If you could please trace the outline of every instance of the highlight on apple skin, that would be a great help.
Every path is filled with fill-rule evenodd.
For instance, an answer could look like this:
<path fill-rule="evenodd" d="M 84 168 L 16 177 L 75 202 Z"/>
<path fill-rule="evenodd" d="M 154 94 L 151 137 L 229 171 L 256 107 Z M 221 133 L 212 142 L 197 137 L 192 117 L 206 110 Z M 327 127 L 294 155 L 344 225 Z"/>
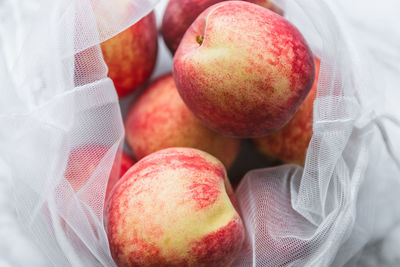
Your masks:
<path fill-rule="evenodd" d="M 151 75 L 155 66 L 157 55 L 158 45 L 156 21 L 154 12 L 151 12 L 135 24 L 112 38 L 102 43 L 101 46 L 105 62 L 109 69 L 108 76 L 113 80 L 117 93 L 119 97 L 124 97 L 138 89 Z"/>
<path fill-rule="evenodd" d="M 258 150 L 265 155 L 274 157 L 286 162 L 304 165 L 306 157 L 306 153 L 312 136 L 313 118 L 313 104 L 316 97 L 318 80 L 320 65 L 320 60 L 316 57 L 315 60 L 316 74 L 313 86 L 305 100 L 293 117 L 286 125 L 276 132 L 261 138 L 253 139 Z"/>
<path fill-rule="evenodd" d="M 186 106 L 182 100 L 178 92 L 171 74 L 167 74 L 160 77 L 151 84 L 149 86 L 132 105 L 127 115 L 125 122 L 126 138 L 137 159 L 140 159 L 158 150 L 170 147 L 190 147 L 199 149 L 207 152 L 218 158 L 228 168 L 232 165 L 239 151 L 240 140 L 236 138 L 221 135 L 205 127 L 192 113 Z"/>
<path fill-rule="evenodd" d="M 306 42 L 301 34 L 290 22 L 273 12 L 260 6 L 242 1 L 227 1 L 212 6 L 205 10 L 194 22 L 186 32 L 174 57 L 173 64 L 173 76 L 182 99 L 193 113 L 197 117 L 208 127 L 223 134 L 239 137 L 260 137 L 276 131 L 289 121 L 300 106 L 311 88 L 314 80 L 315 70 L 313 56 Z"/>
<path fill-rule="evenodd" d="M 189 27 L 202 11 L 211 6 L 225 0 L 170 0 L 166 8 L 162 21 L 161 32 L 166 45 L 172 54 L 175 53 L 184 34 Z M 283 11 L 275 5 L 269 0 L 247 0 L 247 2 L 254 3 L 271 10 L 283 16 Z"/>
<path fill-rule="evenodd" d="M 229 184 L 224 166 L 214 157 L 197 149 L 187 148 L 168 148 L 151 154 L 141 160 L 128 170 L 116 186 L 107 205 L 105 221 L 112 256 L 118 266 L 229 266 L 241 248 L 244 238 L 244 228 L 240 217 L 234 207 L 226 190 L 226 185 Z"/>

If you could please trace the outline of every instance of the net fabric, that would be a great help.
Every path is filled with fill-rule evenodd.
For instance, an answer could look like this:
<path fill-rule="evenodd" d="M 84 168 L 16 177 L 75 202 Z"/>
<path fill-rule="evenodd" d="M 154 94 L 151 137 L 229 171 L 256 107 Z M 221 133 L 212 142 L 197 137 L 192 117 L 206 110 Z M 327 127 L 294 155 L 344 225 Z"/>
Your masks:
<path fill-rule="evenodd" d="M 0 116 L 0 173 L 13 181 L 12 191 L 15 196 L 15 204 L 23 225 L 32 233 L 38 245 L 56 266 L 113 266 L 103 225 L 103 210 L 107 184 L 114 159 L 118 160 L 123 131 L 118 101 L 111 80 L 105 77 L 107 71 L 98 44 L 116 34 L 136 22 L 155 6 L 156 1 L 137 0 L 101 1 L 24 0 L 14 1 L 9 0 L 1 2 L 0 47 L 0 75 L 1 79 Z M 314 105 L 314 133 L 310 144 L 304 169 L 294 165 L 251 171 L 244 178 L 236 192 L 248 235 L 245 245 L 234 266 L 329 266 L 356 265 L 363 246 L 369 241 L 381 238 L 396 221 L 400 210 L 394 206 L 381 209 L 398 200 L 395 194 L 387 194 L 400 188 L 397 180 L 399 173 L 392 156 L 387 153 L 390 137 L 384 138 L 387 131 L 399 131 L 395 125 L 376 112 L 384 101 L 374 90 L 377 85 L 368 71 L 368 63 L 353 44 L 332 5 L 327 1 L 297 1 L 278 2 L 285 11 L 285 16 L 295 24 L 305 36 L 313 51 L 322 60 L 317 98 Z M 69 169 L 75 166 L 70 156 L 80 150 L 78 159 L 90 165 L 90 172 L 78 177 Z"/>
<path fill-rule="evenodd" d="M 2 1 L 0 56 L 1 81 L 0 114 L 0 160 L 3 172 L 12 182 L 16 208 L 22 223 L 33 236 L 37 244 L 55 266 L 113 266 L 103 222 L 103 211 L 106 188 L 113 162 L 119 158 L 119 151 L 124 132 L 118 100 L 112 81 L 106 77 L 107 70 L 98 44 L 122 31 L 151 11 L 157 1 L 130 1 L 78 0 L 74 1 L 48 0 L 32 1 L 21 0 L 17 1 Z M 81 166 L 76 162 L 85 162 L 88 166 Z"/>

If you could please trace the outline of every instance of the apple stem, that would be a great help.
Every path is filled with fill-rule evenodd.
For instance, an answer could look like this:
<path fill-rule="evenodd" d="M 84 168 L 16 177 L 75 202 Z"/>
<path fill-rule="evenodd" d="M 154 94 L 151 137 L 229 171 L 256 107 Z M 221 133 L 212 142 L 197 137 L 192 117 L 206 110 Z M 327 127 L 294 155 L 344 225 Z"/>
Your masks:
<path fill-rule="evenodd" d="M 202 45 L 204 38 L 203 36 L 199 35 L 196 37 L 197 44 L 198 42 L 201 46 Z"/>

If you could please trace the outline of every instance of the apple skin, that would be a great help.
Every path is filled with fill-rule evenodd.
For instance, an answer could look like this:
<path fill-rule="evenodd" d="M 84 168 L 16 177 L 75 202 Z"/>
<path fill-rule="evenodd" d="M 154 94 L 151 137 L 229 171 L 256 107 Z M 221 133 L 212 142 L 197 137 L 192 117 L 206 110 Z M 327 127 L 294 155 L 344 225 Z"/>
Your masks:
<path fill-rule="evenodd" d="M 104 59 L 109 69 L 108 76 L 113 80 L 118 96 L 123 97 L 131 93 L 140 87 L 151 75 L 155 66 L 157 56 L 158 46 L 157 32 L 155 14 L 151 12 L 135 24 L 107 41 L 101 43 L 101 47 Z"/>
<path fill-rule="evenodd" d="M 174 57 L 173 64 L 173 75 L 179 92 L 183 100 L 196 117 L 200 119 L 207 127 L 223 134 L 239 137 L 260 137 L 276 131 L 289 121 L 300 106 L 311 88 L 314 80 L 315 71 L 313 55 L 300 32 L 285 19 L 273 12 L 260 6 L 242 1 L 227 1 L 212 6 L 205 10 L 195 21 L 186 32 Z"/>
<path fill-rule="evenodd" d="M 301 165 L 304 165 L 307 151 L 312 135 L 313 119 L 313 104 L 316 97 L 318 80 L 320 65 L 320 60 L 316 57 L 315 60 L 316 74 L 313 86 L 305 100 L 293 117 L 286 125 L 276 132 L 261 138 L 253 139 L 257 148 L 262 154 L 276 158 L 289 163 L 293 163 Z"/>
<path fill-rule="evenodd" d="M 136 160 L 132 159 L 132 157 L 125 152 L 123 150 L 121 154 L 120 164 L 119 178 L 121 178 L 129 169 L 132 166 L 136 163 Z M 113 168 L 118 168 L 118 166 L 117 162 L 114 162 Z"/>
<path fill-rule="evenodd" d="M 168 48 L 173 55 L 175 53 L 184 34 L 189 27 L 202 11 L 211 6 L 225 0 L 170 0 L 167 6 L 163 17 L 161 29 L 161 33 L 163 37 L 165 43 Z M 248 0 L 248 1 L 259 5 L 269 9 L 281 15 L 283 14 L 283 11 L 276 6 L 269 0 Z"/>
<path fill-rule="evenodd" d="M 222 161 L 227 168 L 231 166 L 235 159 L 239 150 L 240 140 L 236 138 L 221 135 L 205 127 L 191 112 L 186 106 L 182 100 L 178 92 L 171 74 L 167 74 L 160 77 L 151 84 L 149 86 L 132 105 L 125 120 L 126 138 L 137 159 L 140 159 L 158 150 L 170 147 L 190 147 L 199 149 L 208 152 Z"/>
<path fill-rule="evenodd" d="M 117 185 L 107 204 L 105 224 L 109 240 L 111 253 L 118 266 L 229 266 L 241 248 L 244 238 L 244 228 L 240 217 L 232 204 L 225 188 L 228 181 L 225 169 L 221 162 L 214 157 L 197 149 L 187 148 L 169 148 L 153 153 L 139 161 L 124 175 Z"/>
<path fill-rule="evenodd" d="M 64 176 L 69 182 L 73 190 L 77 192 L 85 185 L 92 175 L 109 149 L 107 146 L 98 144 L 90 144 L 76 147 L 70 152 Z M 117 182 L 135 162 L 127 153 L 123 152 L 122 151 L 120 161 L 116 157 L 111 170 L 106 191 L 106 198 L 108 197 L 112 189 Z"/>

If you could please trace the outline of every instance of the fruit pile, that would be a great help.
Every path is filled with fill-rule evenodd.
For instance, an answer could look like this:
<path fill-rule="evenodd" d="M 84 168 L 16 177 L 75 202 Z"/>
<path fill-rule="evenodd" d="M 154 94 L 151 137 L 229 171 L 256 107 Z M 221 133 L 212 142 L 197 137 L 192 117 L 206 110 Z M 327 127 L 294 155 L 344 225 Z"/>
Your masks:
<path fill-rule="evenodd" d="M 138 163 L 123 153 L 121 170 L 114 163 L 106 195 L 105 225 L 107 232 L 112 256 L 118 266 L 229 266 L 238 254 L 245 239 L 245 230 L 226 169 L 231 168 L 239 152 L 241 140 L 250 140 L 260 153 L 284 162 L 304 164 L 307 148 L 312 135 L 312 118 L 320 61 L 314 57 L 302 35 L 292 24 L 282 17 L 283 11 L 267 0 L 232 1 L 210 0 L 170 0 L 163 17 L 161 33 L 173 57 L 173 72 L 159 77 L 145 88 L 133 102 L 125 119 L 126 140 Z M 155 16 L 152 12 L 134 25 L 101 45 L 105 61 L 109 68 L 109 76 L 113 81 L 119 97 L 124 97 L 143 87 L 151 75 L 157 58 L 157 30 Z M 85 177 L 89 177 L 104 155 L 106 148 L 98 146 L 94 149 L 85 147 L 74 150 L 68 162 L 66 177 L 76 191 L 85 184 Z M 81 161 L 83 153 L 96 150 L 98 155 L 90 161 Z"/>

